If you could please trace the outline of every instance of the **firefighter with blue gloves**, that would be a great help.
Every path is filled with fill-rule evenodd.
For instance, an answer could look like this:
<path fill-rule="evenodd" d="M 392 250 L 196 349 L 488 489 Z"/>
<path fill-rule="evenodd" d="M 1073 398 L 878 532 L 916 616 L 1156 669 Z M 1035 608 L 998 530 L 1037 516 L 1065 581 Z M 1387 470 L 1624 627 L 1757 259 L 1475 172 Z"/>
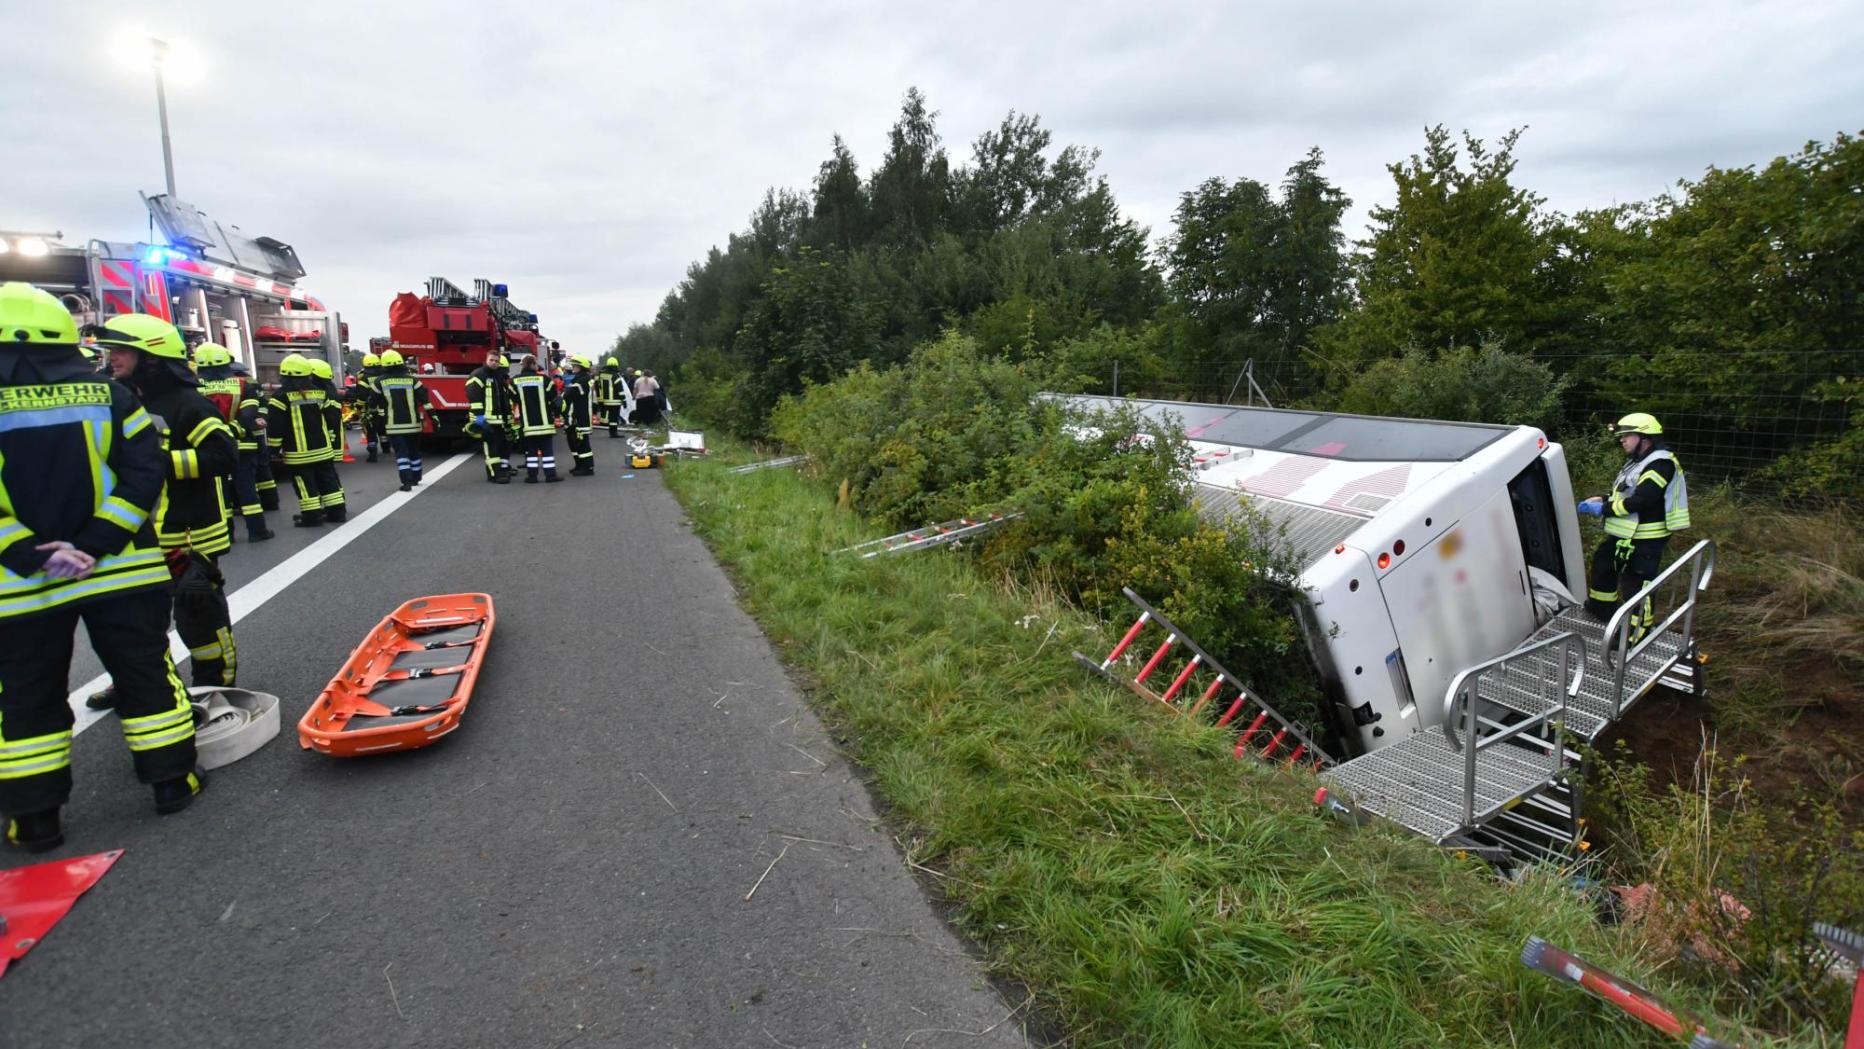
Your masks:
<path fill-rule="evenodd" d="M 1615 478 L 1611 495 L 1588 498 L 1577 506 L 1579 513 L 1602 518 L 1607 536 L 1594 552 L 1588 577 L 1587 611 L 1603 620 L 1609 620 L 1623 601 L 1634 599 L 1660 572 L 1663 550 L 1671 534 L 1691 526 L 1684 473 L 1673 453 L 1662 445 L 1663 428 L 1654 416 L 1640 412 L 1623 416 L 1612 429 L 1628 459 Z M 1634 643 L 1655 625 L 1654 606 L 1647 595 L 1633 614 L 1630 640 Z"/>

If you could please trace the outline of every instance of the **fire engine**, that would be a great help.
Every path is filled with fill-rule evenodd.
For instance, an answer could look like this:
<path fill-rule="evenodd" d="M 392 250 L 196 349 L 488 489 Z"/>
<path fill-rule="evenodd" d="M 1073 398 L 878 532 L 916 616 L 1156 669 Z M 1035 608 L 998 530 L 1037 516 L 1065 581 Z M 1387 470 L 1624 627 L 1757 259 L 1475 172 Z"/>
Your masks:
<path fill-rule="evenodd" d="M 397 295 L 389 309 L 389 338 L 370 342 L 376 353 L 388 348 L 400 352 L 427 388 L 429 399 L 424 432 L 442 438 L 460 437 L 469 418 L 466 379 L 496 350 L 512 357 L 539 351 L 538 317 L 510 303 L 507 286 L 478 278 L 470 295 L 443 277 L 429 278 L 425 295 L 406 292 Z"/>
<path fill-rule="evenodd" d="M 116 315 L 141 312 L 173 322 L 191 343 L 218 342 L 249 366 L 260 381 L 276 382 L 278 362 L 291 352 L 327 360 L 340 375 L 347 330 L 339 315 L 296 285 L 305 272 L 292 246 L 270 237 L 247 237 L 237 226 L 223 225 L 191 205 L 161 194 L 142 198 L 161 240 L 144 243 L 90 239 L 82 247 L 62 244 L 63 233 L 0 232 L 0 281 L 25 281 L 58 295 L 81 323 L 99 323 Z"/>

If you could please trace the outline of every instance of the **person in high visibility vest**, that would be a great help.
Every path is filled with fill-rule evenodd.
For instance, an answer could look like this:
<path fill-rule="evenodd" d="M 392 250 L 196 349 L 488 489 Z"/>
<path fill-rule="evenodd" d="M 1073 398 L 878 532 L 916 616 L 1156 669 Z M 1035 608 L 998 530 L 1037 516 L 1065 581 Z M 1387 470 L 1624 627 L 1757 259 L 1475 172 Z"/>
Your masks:
<path fill-rule="evenodd" d="M 586 356 L 572 355 L 567 359 L 561 398 L 565 435 L 571 451 L 574 464 L 570 474 L 577 476 L 589 476 L 594 474 L 594 455 L 591 442 L 592 425 L 594 414 L 593 391 L 590 384 L 593 377 L 593 362 Z"/>
<path fill-rule="evenodd" d="M 508 429 L 511 418 L 511 399 L 507 357 L 496 352 L 489 355 L 484 365 L 472 372 L 466 383 L 469 417 L 465 430 L 467 435 L 480 441 L 487 479 L 491 483 L 510 484 L 512 470 L 509 459 Z"/>
<path fill-rule="evenodd" d="M 317 527 L 329 520 L 342 521 L 347 511 L 341 498 L 334 505 L 336 516 L 326 513 L 325 491 L 342 492 L 334 463 L 335 456 L 325 415 L 327 394 L 311 373 L 309 360 L 296 353 L 286 356 L 279 365 L 280 385 L 267 403 L 267 432 L 280 446 L 282 460 L 296 490 L 300 512 L 292 517 L 295 527 Z"/>
<path fill-rule="evenodd" d="M 98 657 L 117 685 L 122 727 L 138 779 L 153 786 L 158 813 L 187 808 L 206 781 L 195 765 L 193 711 L 168 653 L 170 575 L 151 520 L 161 500 L 170 459 L 156 423 L 128 388 L 100 377 L 80 351 L 76 323 L 54 295 L 20 282 L 0 284 L 0 821 L 9 844 L 34 852 L 56 848 L 65 840 L 59 814 L 72 790 L 71 757 L 74 717 L 66 696 L 76 625 L 83 620 Z"/>
<path fill-rule="evenodd" d="M 400 491 L 407 491 L 421 482 L 423 466 L 418 441 L 423 430 L 423 413 L 429 402 L 429 394 L 425 386 L 408 373 L 404 359 L 398 351 L 390 349 L 378 358 L 379 372 L 372 381 L 372 407 L 382 415 L 384 429 L 396 458 L 400 480 Z"/>
<path fill-rule="evenodd" d="M 375 387 L 375 380 L 382 371 L 381 359 L 376 353 L 365 353 L 361 360 L 361 368 L 348 399 L 358 407 L 361 417 L 367 462 L 377 462 L 379 447 L 384 442 L 379 439 L 385 435 L 384 424 L 379 408 L 372 398 Z"/>
<path fill-rule="evenodd" d="M 542 373 L 535 355 L 527 355 L 522 359 L 521 374 L 512 380 L 514 416 L 525 455 L 526 483 L 538 483 L 540 467 L 546 482 L 555 483 L 563 480 L 556 472 L 554 451 L 555 419 L 558 409 L 556 394 L 549 377 Z"/>
<path fill-rule="evenodd" d="M 244 382 L 244 397 L 239 406 L 240 420 L 240 453 L 243 459 L 249 457 L 261 510 L 268 513 L 280 510 L 276 479 L 271 468 L 271 444 L 265 432 L 266 422 L 264 407 L 270 395 L 260 384 L 252 379 L 249 368 L 244 362 L 235 360 L 231 366 L 232 373 Z"/>
<path fill-rule="evenodd" d="M 627 381 L 622 371 L 618 358 L 609 355 L 603 362 L 601 371 L 595 376 L 592 385 L 597 414 L 595 425 L 605 425 L 611 438 L 618 437 L 624 400 L 621 386 Z"/>
<path fill-rule="evenodd" d="M 1663 428 L 1654 416 L 1640 412 L 1623 416 L 1612 429 L 1628 459 L 1615 478 L 1611 495 L 1590 497 L 1579 504 L 1579 512 L 1602 517 L 1607 536 L 1594 552 L 1589 571 L 1586 609 L 1600 619 L 1609 620 L 1623 601 L 1632 600 L 1658 575 L 1668 536 L 1691 526 L 1684 472 L 1673 453 L 1662 445 Z M 1646 595 L 1632 615 L 1630 639 L 1635 644 L 1655 623 L 1653 602 Z"/>
<path fill-rule="evenodd" d="M 258 435 L 257 429 L 258 401 L 249 391 L 250 384 L 234 373 L 232 352 L 222 345 L 209 343 L 197 347 L 194 352 L 201 393 L 220 410 L 236 440 L 237 456 L 230 487 L 233 499 L 233 509 L 245 522 L 249 542 L 265 541 L 276 536 L 267 525 L 257 485 Z"/>
<path fill-rule="evenodd" d="M 334 370 L 329 362 L 322 358 L 307 358 L 312 378 L 322 387 L 326 395 L 324 406 L 324 420 L 330 435 L 330 459 L 333 475 L 335 465 L 347 455 L 347 437 L 342 413 L 343 395 L 334 382 Z M 346 498 L 339 476 L 333 493 L 325 491 L 323 507 L 327 520 L 340 521 L 346 518 Z"/>

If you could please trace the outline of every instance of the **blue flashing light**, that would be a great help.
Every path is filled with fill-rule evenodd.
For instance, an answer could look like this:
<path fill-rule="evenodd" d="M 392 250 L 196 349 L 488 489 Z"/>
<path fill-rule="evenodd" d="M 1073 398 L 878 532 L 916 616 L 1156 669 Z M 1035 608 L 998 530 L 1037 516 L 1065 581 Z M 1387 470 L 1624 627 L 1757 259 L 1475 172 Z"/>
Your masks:
<path fill-rule="evenodd" d="M 508 285 L 502 283 L 493 285 L 493 295 L 500 297 L 504 297 L 508 296 Z"/>
<path fill-rule="evenodd" d="M 528 322 L 532 324 L 538 323 L 538 316 L 534 313 L 527 314 Z"/>
<path fill-rule="evenodd" d="M 162 266 L 175 255 L 169 248 L 159 245 L 151 245 L 145 250 L 142 260 L 144 264 L 152 266 Z"/>

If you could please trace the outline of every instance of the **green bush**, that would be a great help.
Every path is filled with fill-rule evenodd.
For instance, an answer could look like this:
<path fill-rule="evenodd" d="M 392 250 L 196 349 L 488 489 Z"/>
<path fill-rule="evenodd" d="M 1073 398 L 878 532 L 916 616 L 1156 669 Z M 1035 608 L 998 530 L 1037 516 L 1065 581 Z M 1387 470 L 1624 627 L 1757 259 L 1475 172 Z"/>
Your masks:
<path fill-rule="evenodd" d="M 1511 353 L 1497 342 L 1487 341 L 1479 348 L 1464 346 L 1436 354 L 1415 347 L 1400 357 L 1379 360 L 1350 381 L 1331 410 L 1364 414 L 1464 421 L 1549 426 L 1557 419 L 1566 382 L 1555 377 L 1551 369 L 1520 354 Z"/>

